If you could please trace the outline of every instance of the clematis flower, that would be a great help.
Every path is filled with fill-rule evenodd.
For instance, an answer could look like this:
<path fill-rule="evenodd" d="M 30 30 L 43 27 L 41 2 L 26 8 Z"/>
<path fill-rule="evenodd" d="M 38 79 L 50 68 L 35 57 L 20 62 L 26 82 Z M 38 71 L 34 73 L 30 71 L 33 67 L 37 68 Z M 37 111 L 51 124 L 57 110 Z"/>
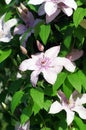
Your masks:
<path fill-rule="evenodd" d="M 38 14 L 41 15 L 42 15 L 46 13 L 46 22 L 48 23 L 52 21 L 61 11 L 62 10 L 67 16 L 71 16 L 73 12 L 73 8 L 74 9 L 76 10 L 77 6 L 76 2 L 73 0 L 31 0 L 27 3 L 30 4 L 36 5 L 43 4 L 39 7 Z"/>
<path fill-rule="evenodd" d="M 18 34 L 22 36 L 20 36 L 20 41 L 23 37 L 24 36 L 25 38 L 23 45 L 25 48 L 28 37 L 30 37 L 33 32 L 34 34 L 34 27 L 42 20 L 38 19 L 35 20 L 33 14 L 27 9 L 29 8 L 26 8 L 21 2 L 20 7 L 17 8 L 21 18 L 24 22 L 26 24 L 20 24 L 16 27 L 15 27 L 14 31 L 14 35 Z M 24 32 L 27 32 L 26 37 L 23 35 L 26 33 Z M 30 32 L 29 30 L 30 28 Z"/>
<path fill-rule="evenodd" d="M 5 15 L 7 14 L 4 14 L 0 19 L 0 41 L 3 42 L 9 42 L 13 37 L 11 34 L 10 29 L 11 31 L 11 28 L 17 24 L 17 19 L 14 18 L 9 20 L 5 22 Z"/>
<path fill-rule="evenodd" d="M 16 130 L 30 130 L 30 121 L 26 122 L 26 123 L 22 125 L 19 123 L 16 124 L 15 129 Z"/>
<path fill-rule="evenodd" d="M 72 122 L 74 118 L 75 112 L 77 112 L 79 114 L 80 118 L 85 119 L 86 119 L 86 108 L 84 107 L 83 106 L 84 103 L 85 105 L 86 101 L 86 94 L 80 94 L 76 91 L 73 92 L 70 97 L 69 99 L 69 101 L 61 90 L 59 90 L 57 96 L 58 94 L 58 96 L 60 100 L 60 102 L 56 101 L 53 103 L 52 104 L 50 108 L 49 113 L 53 114 L 58 113 L 63 110 L 65 110 L 67 115 L 67 123 L 69 126 Z"/>
<path fill-rule="evenodd" d="M 73 49 L 72 50 L 66 57 L 70 60 L 73 61 L 78 60 L 81 56 L 82 58 L 83 52 L 84 54 L 83 50 Z"/>
<path fill-rule="evenodd" d="M 75 68 L 75 65 L 68 59 L 64 57 L 59 57 L 59 56 L 57 57 L 58 54 L 60 50 L 60 46 L 55 46 L 45 51 L 45 53 L 43 52 L 35 54 L 37 55 L 32 55 L 32 58 L 27 59 L 23 61 L 20 65 L 19 69 L 22 71 L 30 70 L 34 70 L 33 71 L 31 74 L 31 82 L 33 86 L 36 86 L 38 80 L 38 76 L 41 72 L 42 73 L 44 78 L 48 83 L 53 84 L 55 83 L 56 79 L 58 74 L 62 71 L 63 67 L 66 67 L 64 68 L 71 72 L 74 72 Z"/>

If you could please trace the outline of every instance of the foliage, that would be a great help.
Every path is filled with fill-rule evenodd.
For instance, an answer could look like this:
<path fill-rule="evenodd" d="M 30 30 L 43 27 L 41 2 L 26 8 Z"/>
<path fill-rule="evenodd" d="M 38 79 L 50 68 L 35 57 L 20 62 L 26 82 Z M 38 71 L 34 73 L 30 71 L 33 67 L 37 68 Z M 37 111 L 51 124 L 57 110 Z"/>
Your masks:
<path fill-rule="evenodd" d="M 69 17 L 61 11 L 59 15 L 55 19 L 48 23 L 46 23 L 46 14 L 39 16 L 38 11 L 40 5 L 34 5 L 28 4 L 28 0 L 13 0 L 8 4 L 6 4 L 5 0 L 0 0 L 0 17 L 6 13 L 5 21 L 8 21 L 9 19 L 16 18 L 19 22 L 15 25 L 16 27 L 20 24 L 26 24 L 21 17 L 21 13 L 17 9 L 22 2 L 33 15 L 35 20 L 37 18 L 42 20 L 35 25 L 37 26 L 32 26 L 28 29 L 23 34 L 14 35 L 14 27 L 11 28 L 11 33 L 13 37 L 10 42 L 4 42 L 0 41 L 0 130 L 15 130 L 16 123 L 18 122 L 23 125 L 29 120 L 30 122 L 30 130 L 85 130 L 86 126 L 86 120 L 81 119 L 76 113 L 75 118 L 70 126 L 67 126 L 66 119 L 66 115 L 64 110 L 59 113 L 55 114 L 48 114 L 51 105 L 55 100 L 59 100 L 57 95 L 58 90 L 61 89 L 65 94 L 68 99 L 74 90 L 76 90 L 80 93 L 86 93 L 86 0 L 74 0 L 77 4 L 77 9 L 73 10 L 73 14 Z M 73 48 L 83 51 L 83 55 L 75 61 L 71 61 L 76 67 L 75 72 L 69 72 L 64 68 L 58 75 L 56 80 L 54 84 L 52 85 L 45 81 L 42 74 L 39 75 L 39 79 L 35 88 L 32 86 L 30 77 L 32 70 L 23 71 L 25 72 L 20 71 L 19 67 L 22 62 L 23 61 L 28 58 L 31 58 L 32 55 L 41 52 L 41 51 L 37 45 L 37 40 L 40 41 L 40 46 L 42 46 L 44 52 L 51 47 L 60 45 L 60 50 L 59 57 L 66 57 L 70 53 Z M 23 46 L 26 50 L 25 54 L 23 48 L 21 51 L 20 46 Z M 1 37 L 1 26 L 0 28 L 0 39 Z M 31 35 L 27 37 L 27 36 L 30 31 Z M 19 73 L 20 77 L 17 77 Z"/>

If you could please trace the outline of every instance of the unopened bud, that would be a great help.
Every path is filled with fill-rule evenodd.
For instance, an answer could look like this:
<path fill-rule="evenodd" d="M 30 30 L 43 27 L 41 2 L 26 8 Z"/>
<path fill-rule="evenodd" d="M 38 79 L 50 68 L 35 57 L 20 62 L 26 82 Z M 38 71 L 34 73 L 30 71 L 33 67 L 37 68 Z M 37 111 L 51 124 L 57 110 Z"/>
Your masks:
<path fill-rule="evenodd" d="M 25 12 L 28 12 L 28 8 L 25 7 L 23 3 L 20 3 L 20 5 L 21 9 Z"/>
<path fill-rule="evenodd" d="M 7 108 L 6 104 L 2 102 L 3 103 L 1 103 L 4 109 L 6 110 Z"/>
<path fill-rule="evenodd" d="M 36 41 L 37 47 L 39 51 L 44 51 L 44 47 L 37 39 Z"/>
<path fill-rule="evenodd" d="M 21 14 L 22 14 L 22 9 L 19 7 L 17 7 L 18 12 Z"/>
<path fill-rule="evenodd" d="M 26 48 L 25 48 L 22 46 L 20 46 L 20 51 L 21 49 L 22 54 L 27 55 L 27 51 Z"/>

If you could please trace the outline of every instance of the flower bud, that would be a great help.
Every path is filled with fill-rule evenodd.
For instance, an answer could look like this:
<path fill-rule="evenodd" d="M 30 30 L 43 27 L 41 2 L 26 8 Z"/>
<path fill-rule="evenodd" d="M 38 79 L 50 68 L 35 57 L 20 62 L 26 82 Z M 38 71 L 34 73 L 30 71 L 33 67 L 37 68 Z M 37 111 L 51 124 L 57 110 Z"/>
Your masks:
<path fill-rule="evenodd" d="M 36 39 L 36 44 L 39 51 L 44 51 L 44 46 L 37 40 Z"/>
<path fill-rule="evenodd" d="M 22 46 L 20 46 L 20 51 L 21 49 L 22 54 L 27 55 L 27 51 L 26 48 L 25 48 Z"/>

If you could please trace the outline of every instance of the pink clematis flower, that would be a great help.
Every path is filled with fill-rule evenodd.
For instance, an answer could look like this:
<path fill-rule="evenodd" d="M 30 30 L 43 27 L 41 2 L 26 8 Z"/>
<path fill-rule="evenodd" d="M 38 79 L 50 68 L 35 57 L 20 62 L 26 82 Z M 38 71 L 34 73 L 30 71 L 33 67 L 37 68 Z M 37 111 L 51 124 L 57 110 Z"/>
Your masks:
<path fill-rule="evenodd" d="M 67 16 L 71 16 L 73 12 L 74 11 L 72 10 L 77 8 L 77 5 L 75 1 L 73 0 L 31 0 L 27 3 L 29 4 L 38 5 L 39 4 L 43 4 L 39 7 L 38 14 L 41 15 L 42 15 L 46 13 L 46 22 L 48 23 L 52 21 L 61 11 L 62 10 Z"/>
<path fill-rule="evenodd" d="M 18 34 L 22 36 L 20 36 L 20 41 L 23 37 L 23 35 L 25 38 L 25 39 L 23 45 L 25 48 L 28 37 L 30 37 L 33 32 L 34 34 L 34 27 L 42 20 L 38 19 L 35 20 L 33 14 L 27 9 L 29 8 L 26 8 L 21 2 L 20 7 L 17 8 L 19 13 L 20 13 L 20 15 L 25 24 L 20 24 L 16 27 L 15 27 L 14 31 L 14 35 Z M 24 35 L 25 31 L 26 33 L 27 31 L 26 38 Z"/>
<path fill-rule="evenodd" d="M 60 50 L 60 46 L 55 46 L 45 51 L 45 53 L 43 52 L 35 54 L 37 55 L 32 55 L 32 58 L 30 58 L 26 60 L 25 60 L 21 63 L 19 68 L 21 71 L 32 70 L 34 71 L 31 74 L 31 81 L 33 86 L 36 86 L 38 80 L 38 76 L 41 72 L 42 73 L 44 78 L 48 83 L 53 84 L 55 83 L 57 77 L 57 73 L 58 75 L 62 70 L 64 66 L 65 68 L 66 69 L 71 72 L 74 72 L 75 68 L 75 65 L 68 59 L 64 57 L 57 57 L 58 54 Z"/>
<path fill-rule="evenodd" d="M 60 102 L 56 101 L 53 103 L 52 104 L 50 108 L 49 113 L 53 114 L 58 113 L 63 110 L 65 110 L 67 115 L 67 123 L 69 126 L 72 122 L 74 118 L 75 112 L 77 112 L 79 114 L 80 118 L 85 119 L 86 119 L 86 108 L 84 108 L 82 104 L 85 104 L 86 102 L 86 94 L 80 94 L 76 91 L 73 92 L 70 97 L 69 100 L 68 100 L 64 94 L 60 89 L 58 92 L 58 97 L 60 98 Z"/>

